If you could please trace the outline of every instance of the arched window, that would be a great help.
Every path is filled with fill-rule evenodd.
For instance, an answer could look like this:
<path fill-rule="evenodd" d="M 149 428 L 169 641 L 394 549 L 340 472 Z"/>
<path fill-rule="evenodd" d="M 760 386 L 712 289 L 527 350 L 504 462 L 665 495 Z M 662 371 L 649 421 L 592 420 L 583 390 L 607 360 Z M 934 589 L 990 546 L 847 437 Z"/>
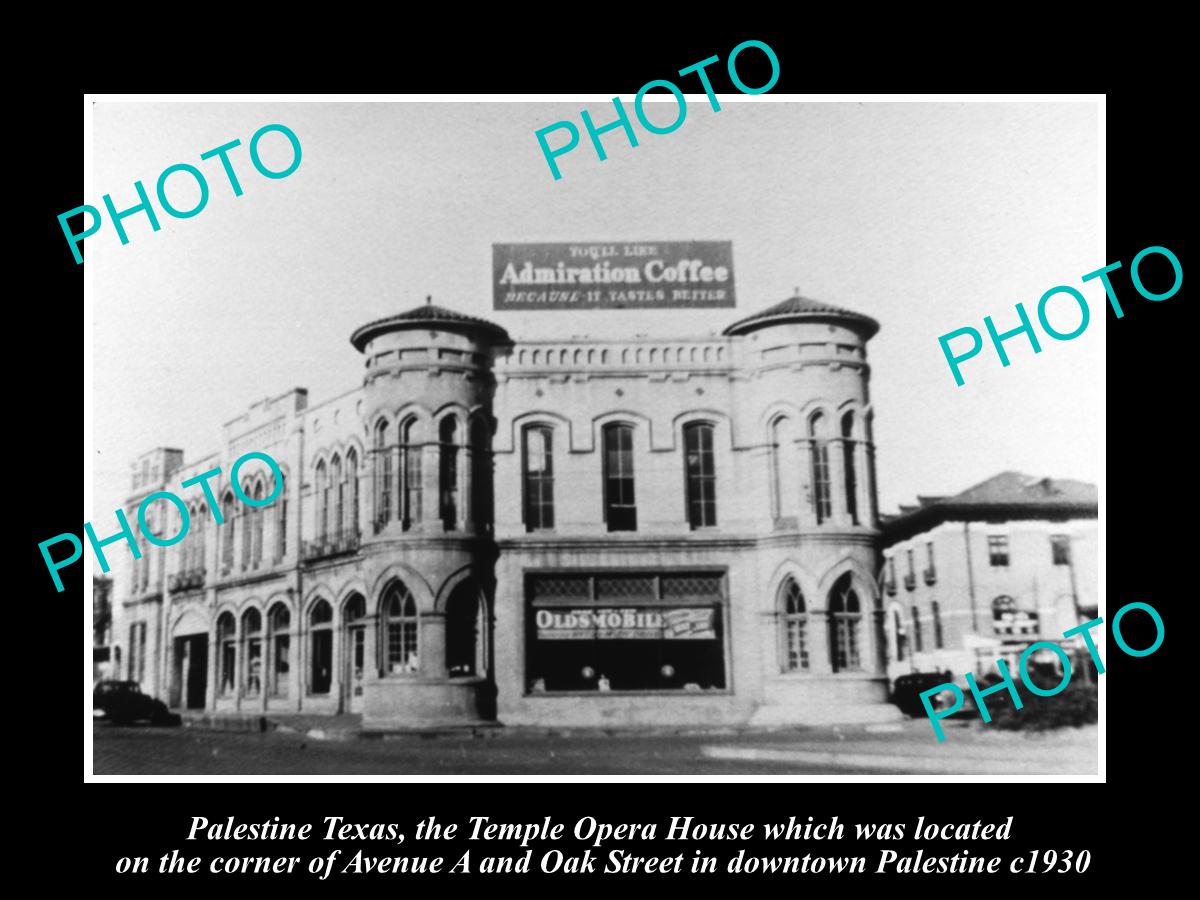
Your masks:
<path fill-rule="evenodd" d="M 444 417 L 439 426 L 439 514 L 445 531 L 451 531 L 457 529 L 458 499 L 458 427 L 457 420 L 453 415 Z"/>
<path fill-rule="evenodd" d="M 852 412 L 846 412 L 841 421 L 841 426 L 845 480 L 846 508 L 853 524 L 859 524 L 857 500 L 857 474 L 855 466 L 855 443 L 853 439 L 854 419 Z"/>
<path fill-rule="evenodd" d="M 199 503 L 192 517 L 192 523 L 195 533 L 191 538 L 193 555 L 190 569 L 203 575 L 206 567 L 206 542 L 208 511 L 205 503 Z"/>
<path fill-rule="evenodd" d="M 554 529 L 554 491 L 553 430 L 547 425 L 531 425 L 523 429 L 522 436 L 523 440 L 522 447 L 524 494 L 524 519 L 526 532 Z"/>
<path fill-rule="evenodd" d="M 387 420 L 381 420 L 375 427 L 374 462 L 376 495 L 375 502 L 376 532 L 381 531 L 392 517 L 392 462 L 390 449 L 387 444 Z"/>
<path fill-rule="evenodd" d="M 795 464 L 795 434 L 792 422 L 787 416 L 780 416 L 771 421 L 769 439 L 769 459 L 772 518 L 776 528 L 794 528 L 799 525 L 796 516 L 799 500 L 799 489 Z"/>
<path fill-rule="evenodd" d="M 273 607 L 268 620 L 269 624 L 272 658 L 269 691 L 270 695 L 276 697 L 286 697 L 288 693 L 288 678 L 290 670 L 290 614 L 288 608 L 281 603 Z"/>
<path fill-rule="evenodd" d="M 217 643 L 219 650 L 219 692 L 221 696 L 233 696 L 236 684 L 236 623 L 232 613 L 225 612 L 218 618 L 217 627 Z"/>
<path fill-rule="evenodd" d="M 249 609 L 243 614 L 242 623 L 243 655 L 245 676 L 244 697 L 259 697 L 262 686 L 262 618 L 258 609 Z"/>
<path fill-rule="evenodd" d="M 335 454 L 331 462 L 330 471 L 331 492 L 334 498 L 331 522 L 331 530 L 336 536 L 345 527 L 345 486 L 343 480 L 342 462 L 340 456 Z"/>
<path fill-rule="evenodd" d="M 493 518 L 491 485 L 493 476 L 490 440 L 490 428 L 487 421 L 480 416 L 473 420 L 471 427 L 471 515 L 478 533 L 491 533 Z"/>
<path fill-rule="evenodd" d="M 283 488 L 275 503 L 276 512 L 275 529 L 275 548 L 274 561 L 279 564 L 287 554 L 287 513 L 288 503 L 286 491 L 286 478 Z"/>
<path fill-rule="evenodd" d="M 410 529 L 415 523 L 419 523 L 422 517 L 422 448 L 418 440 L 418 421 L 414 418 L 410 418 L 403 425 L 401 438 L 402 468 L 404 478 L 401 517 L 404 530 Z"/>
<path fill-rule="evenodd" d="M 419 671 L 418 644 L 418 620 L 414 598 L 402 582 L 395 581 L 389 587 L 384 598 L 386 638 L 386 674 L 395 674 Z"/>
<path fill-rule="evenodd" d="M 684 427 L 684 437 L 687 505 L 689 526 L 693 529 L 716 526 L 716 514 L 714 447 L 714 427 L 707 423 L 691 423 Z"/>
<path fill-rule="evenodd" d="M 831 516 L 831 491 L 827 436 L 827 418 L 823 413 L 817 412 L 809 419 L 809 435 L 811 447 L 812 467 L 813 502 L 816 519 L 818 524 L 828 521 Z"/>
<path fill-rule="evenodd" d="M 451 595 L 447 603 L 446 622 L 446 659 L 449 676 L 472 676 L 482 674 L 485 669 L 484 644 L 486 635 L 485 618 L 485 606 L 475 585 L 468 581 L 460 584 Z"/>
<path fill-rule="evenodd" d="M 333 643 L 332 620 L 332 608 L 328 602 L 321 600 L 316 603 L 310 613 L 310 694 L 329 694 L 332 683 L 332 655 Z"/>
<path fill-rule="evenodd" d="M 356 450 L 352 448 L 347 452 L 346 461 L 346 478 L 349 497 L 349 512 L 350 518 L 347 525 L 356 536 L 359 530 L 360 510 L 358 476 L 358 458 Z"/>
<path fill-rule="evenodd" d="M 637 512 L 634 487 L 633 442 L 633 429 L 631 425 L 615 423 L 604 426 L 603 432 L 604 455 L 603 462 L 605 518 L 608 531 L 637 531 Z"/>
<path fill-rule="evenodd" d="M 329 494 L 328 473 L 325 461 L 321 459 L 317 464 L 315 473 L 316 527 L 317 541 L 323 540 L 328 534 L 329 500 Z"/>
<path fill-rule="evenodd" d="M 808 670 L 810 666 L 809 654 L 807 644 L 807 611 L 805 601 L 799 585 L 793 578 L 788 577 L 781 586 L 779 596 L 779 605 L 783 623 L 784 671 L 791 672 Z"/>
<path fill-rule="evenodd" d="M 235 535 L 237 524 L 237 518 L 235 514 L 234 497 L 231 490 L 225 494 L 222 505 L 224 537 L 222 552 L 222 566 L 223 572 L 227 572 L 233 567 L 234 558 Z"/>
<path fill-rule="evenodd" d="M 262 561 L 263 550 L 264 514 L 262 508 L 256 507 L 249 511 L 253 530 L 252 549 L 252 564 L 256 569 Z M 265 496 L 263 482 L 260 480 L 255 483 L 252 496 L 257 501 L 263 500 Z"/>
<path fill-rule="evenodd" d="M 859 647 L 859 635 L 861 619 L 861 612 L 858 595 L 853 587 L 850 573 L 845 573 L 835 583 L 830 593 L 828 605 L 831 659 L 834 672 L 862 669 Z"/>
<path fill-rule="evenodd" d="M 241 522 L 241 570 L 246 570 L 250 565 L 252 554 L 252 540 L 253 536 L 252 517 L 254 510 L 249 504 L 242 503 L 238 511 Z M 244 496 L 251 497 L 253 488 L 248 481 L 242 485 L 242 492 Z"/>

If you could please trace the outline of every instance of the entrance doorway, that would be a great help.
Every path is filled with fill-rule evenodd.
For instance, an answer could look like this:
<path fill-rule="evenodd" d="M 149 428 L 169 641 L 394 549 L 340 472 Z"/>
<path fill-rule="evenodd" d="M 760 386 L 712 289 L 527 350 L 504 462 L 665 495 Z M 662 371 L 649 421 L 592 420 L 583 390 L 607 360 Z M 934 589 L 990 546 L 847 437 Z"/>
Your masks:
<path fill-rule="evenodd" d="M 344 611 L 345 635 L 344 653 L 345 671 L 343 682 L 345 695 L 343 708 L 346 712 L 357 713 L 362 711 L 363 685 L 366 667 L 366 642 L 365 599 L 360 595 L 355 595 L 347 601 Z"/>
<path fill-rule="evenodd" d="M 174 647 L 173 684 L 170 697 L 171 706 L 176 708 L 193 709 L 204 709 L 206 697 L 208 639 L 206 634 L 196 634 L 174 638 Z"/>

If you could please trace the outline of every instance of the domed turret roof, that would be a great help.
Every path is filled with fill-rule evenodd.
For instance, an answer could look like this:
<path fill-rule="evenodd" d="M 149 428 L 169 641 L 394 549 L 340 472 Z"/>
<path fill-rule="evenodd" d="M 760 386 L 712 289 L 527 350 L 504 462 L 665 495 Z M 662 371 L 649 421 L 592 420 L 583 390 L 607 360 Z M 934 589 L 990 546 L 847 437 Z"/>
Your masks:
<path fill-rule="evenodd" d="M 356 329 L 349 340 L 361 353 L 369 341 L 382 334 L 399 330 L 419 328 L 440 328 L 453 331 L 474 331 L 486 333 L 494 343 L 503 344 L 512 343 L 504 328 L 486 320 L 464 314 L 435 305 L 427 298 L 427 303 L 407 311 L 371 322 Z"/>
<path fill-rule="evenodd" d="M 860 333 L 864 339 L 869 339 L 877 333 L 880 327 L 878 322 L 869 316 L 826 303 L 805 298 L 796 293 L 792 297 L 736 322 L 724 330 L 724 335 L 742 335 L 764 327 L 793 322 L 812 321 L 838 322 Z"/>

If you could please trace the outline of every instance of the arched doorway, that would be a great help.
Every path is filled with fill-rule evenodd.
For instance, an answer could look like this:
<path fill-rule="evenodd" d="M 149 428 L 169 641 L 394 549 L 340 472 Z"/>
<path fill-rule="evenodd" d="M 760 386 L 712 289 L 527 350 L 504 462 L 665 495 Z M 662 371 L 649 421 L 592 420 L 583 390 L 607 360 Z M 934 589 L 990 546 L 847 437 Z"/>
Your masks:
<path fill-rule="evenodd" d="M 328 602 L 320 600 L 313 606 L 309 616 L 310 636 L 310 655 L 309 690 L 310 695 L 325 695 L 330 693 L 332 682 L 332 653 L 333 645 L 332 610 Z"/>
<path fill-rule="evenodd" d="M 343 614 L 343 629 L 344 651 L 343 655 L 345 670 L 342 682 L 344 694 L 343 708 L 346 712 L 357 713 L 362 712 L 363 685 L 367 664 L 366 641 L 366 604 L 362 595 L 356 593 L 346 601 Z"/>
<path fill-rule="evenodd" d="M 173 633 L 173 654 L 169 705 L 173 708 L 202 709 L 206 706 L 208 659 L 208 627 L 203 617 L 197 610 L 189 610 L 176 624 Z"/>
<path fill-rule="evenodd" d="M 477 586 L 468 580 L 459 584 L 452 592 L 447 602 L 446 613 L 446 662 L 450 677 L 476 676 L 482 677 L 487 675 L 487 624 L 486 605 Z"/>

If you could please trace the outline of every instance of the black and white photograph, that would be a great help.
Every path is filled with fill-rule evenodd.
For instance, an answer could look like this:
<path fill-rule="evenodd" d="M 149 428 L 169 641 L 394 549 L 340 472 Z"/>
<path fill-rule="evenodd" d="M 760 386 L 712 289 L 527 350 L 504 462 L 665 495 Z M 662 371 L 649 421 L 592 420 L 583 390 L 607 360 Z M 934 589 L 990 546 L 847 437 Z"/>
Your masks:
<path fill-rule="evenodd" d="M 1105 277 L 1103 97 L 872 97 L 708 92 L 680 77 L 681 88 L 620 97 L 103 98 L 93 103 L 87 209 L 64 221 L 65 251 L 87 256 L 89 528 L 79 562 L 92 582 L 90 776 L 939 776 L 1099 776 L 1104 678 L 1096 655 L 1122 652 L 1101 626 L 1100 497 L 1104 487 L 1104 337 L 1110 300 Z M 1154 251 L 1138 262 L 1147 292 L 1168 292 L 1174 256 Z M 51 576 L 71 546 L 45 549 Z"/>

